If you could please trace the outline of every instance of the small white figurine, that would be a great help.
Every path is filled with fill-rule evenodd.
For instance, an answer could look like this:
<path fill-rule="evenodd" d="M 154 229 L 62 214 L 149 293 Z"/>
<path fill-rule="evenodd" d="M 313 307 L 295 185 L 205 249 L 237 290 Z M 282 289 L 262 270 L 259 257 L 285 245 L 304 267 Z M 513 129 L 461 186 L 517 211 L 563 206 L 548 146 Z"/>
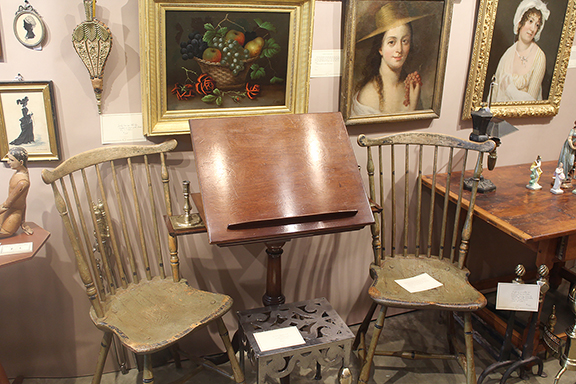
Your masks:
<path fill-rule="evenodd" d="M 527 187 L 526 188 L 533 190 L 538 190 L 542 189 L 542 187 L 538 182 L 540 177 L 542 173 L 541 166 L 541 157 L 538 155 L 536 160 L 534 161 L 530 167 L 530 172 L 531 172 L 529 184 L 525 186 Z"/>
<path fill-rule="evenodd" d="M 565 177 L 563 169 L 563 164 L 564 163 L 560 162 L 555 170 L 554 175 L 554 184 L 551 190 L 549 191 L 555 194 L 561 194 L 565 192 L 561 189 L 561 184 Z"/>

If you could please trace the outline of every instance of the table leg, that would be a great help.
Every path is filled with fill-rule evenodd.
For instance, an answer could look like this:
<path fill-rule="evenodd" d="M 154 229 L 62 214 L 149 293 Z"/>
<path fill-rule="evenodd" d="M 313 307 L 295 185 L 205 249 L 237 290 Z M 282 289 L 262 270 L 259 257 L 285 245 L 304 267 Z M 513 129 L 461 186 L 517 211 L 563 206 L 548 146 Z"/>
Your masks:
<path fill-rule="evenodd" d="M 282 293 L 281 270 L 281 256 L 283 252 L 282 248 L 286 242 L 278 242 L 276 243 L 266 243 L 266 252 L 268 256 L 267 263 L 267 269 L 266 292 L 262 298 L 262 301 L 265 306 L 285 304 L 285 297 Z"/>
<path fill-rule="evenodd" d="M 567 240 L 567 236 L 563 238 L 557 238 L 540 241 L 538 245 L 536 262 L 536 266 L 539 266 L 543 264 L 547 266 L 550 272 L 549 281 L 552 289 L 556 289 L 561 282 L 561 278 L 554 267 L 555 262 L 557 262 L 557 256 L 565 252 L 565 248 Z"/>
<path fill-rule="evenodd" d="M 0 364 L 0 384 L 10 384 L 10 382 L 3 367 L 1 363 Z M 21 384 L 24 378 L 22 377 L 24 376 L 18 376 L 13 382 L 12 384 Z"/>
<path fill-rule="evenodd" d="M 10 384 L 10 383 L 3 367 L 1 363 L 0 364 L 0 384 Z"/>

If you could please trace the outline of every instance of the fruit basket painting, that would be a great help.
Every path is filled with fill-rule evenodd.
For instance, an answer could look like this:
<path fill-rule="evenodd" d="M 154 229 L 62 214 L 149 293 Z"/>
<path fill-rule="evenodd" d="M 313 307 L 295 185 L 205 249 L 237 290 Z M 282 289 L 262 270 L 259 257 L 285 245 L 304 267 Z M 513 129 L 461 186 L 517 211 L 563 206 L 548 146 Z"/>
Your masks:
<path fill-rule="evenodd" d="M 159 135 L 189 132 L 188 119 L 198 118 L 280 113 L 307 113 L 313 12 L 313 0 L 260 0 L 254 4 L 247 2 L 216 2 L 208 5 L 190 1 L 172 3 L 155 0 L 140 0 L 140 6 L 146 7 L 147 11 L 141 13 L 141 57 L 144 133 L 148 135 Z"/>

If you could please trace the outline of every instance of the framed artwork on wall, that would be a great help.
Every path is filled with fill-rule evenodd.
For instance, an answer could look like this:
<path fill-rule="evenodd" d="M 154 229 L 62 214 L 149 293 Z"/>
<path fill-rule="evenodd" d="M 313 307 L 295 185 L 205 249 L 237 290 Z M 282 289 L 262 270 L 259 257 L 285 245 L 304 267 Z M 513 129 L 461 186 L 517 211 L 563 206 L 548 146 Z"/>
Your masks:
<path fill-rule="evenodd" d="M 560 103 L 576 25 L 576 0 L 561 0 L 545 2 L 538 0 L 480 0 L 479 5 L 475 36 L 462 115 L 462 119 L 471 119 L 470 113 L 490 101 L 492 114 L 499 117 L 550 116 L 557 114 Z"/>
<path fill-rule="evenodd" d="M 21 5 L 16 13 L 13 23 L 13 27 L 14 33 L 18 41 L 26 47 L 33 48 L 41 45 L 45 37 L 46 31 L 44 24 L 40 16 L 34 8 L 25 0 L 26 6 Z"/>
<path fill-rule="evenodd" d="M 253 1 L 217 0 L 207 3 L 196 0 L 139 0 L 140 12 L 141 66 L 142 96 L 144 133 L 151 136 L 189 133 L 188 119 L 233 116 L 287 113 L 306 113 L 308 106 L 309 79 L 314 9 L 314 0 L 259 0 Z"/>
<path fill-rule="evenodd" d="M 53 83 L 49 81 L 15 81 L 13 82 L 0 82 L 0 157 L 2 161 L 6 161 L 6 155 L 11 147 L 16 146 L 24 147 L 28 152 L 28 161 L 40 161 L 59 160 L 57 125 L 53 94 Z"/>
<path fill-rule="evenodd" d="M 386 1 L 359 0 L 345 2 L 345 23 L 343 72 L 341 86 L 340 109 L 347 125 L 433 118 L 439 117 L 445 73 L 447 52 L 453 4 L 451 0 L 418 0 Z"/>

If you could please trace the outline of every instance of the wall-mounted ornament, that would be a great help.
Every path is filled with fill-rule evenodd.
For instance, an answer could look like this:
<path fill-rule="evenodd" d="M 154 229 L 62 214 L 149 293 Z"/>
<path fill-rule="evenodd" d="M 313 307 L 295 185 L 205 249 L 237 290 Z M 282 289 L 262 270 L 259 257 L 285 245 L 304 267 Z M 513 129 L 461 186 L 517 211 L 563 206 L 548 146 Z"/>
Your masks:
<path fill-rule="evenodd" d="M 112 46 L 112 37 L 111 32 L 107 26 L 102 22 L 94 18 L 96 2 L 96 0 L 84 0 L 84 6 L 87 20 L 78 25 L 73 32 L 72 37 L 73 44 L 76 51 L 82 60 L 89 72 L 98 107 L 98 112 L 101 113 L 101 97 L 103 89 L 103 73 L 106 62 Z"/>
<path fill-rule="evenodd" d="M 29 4 L 28 0 L 24 0 L 26 5 L 20 5 L 14 19 L 13 26 L 15 35 L 18 41 L 25 46 L 30 48 L 41 49 L 41 45 L 45 37 L 46 31 L 43 21 L 37 11 Z"/>

